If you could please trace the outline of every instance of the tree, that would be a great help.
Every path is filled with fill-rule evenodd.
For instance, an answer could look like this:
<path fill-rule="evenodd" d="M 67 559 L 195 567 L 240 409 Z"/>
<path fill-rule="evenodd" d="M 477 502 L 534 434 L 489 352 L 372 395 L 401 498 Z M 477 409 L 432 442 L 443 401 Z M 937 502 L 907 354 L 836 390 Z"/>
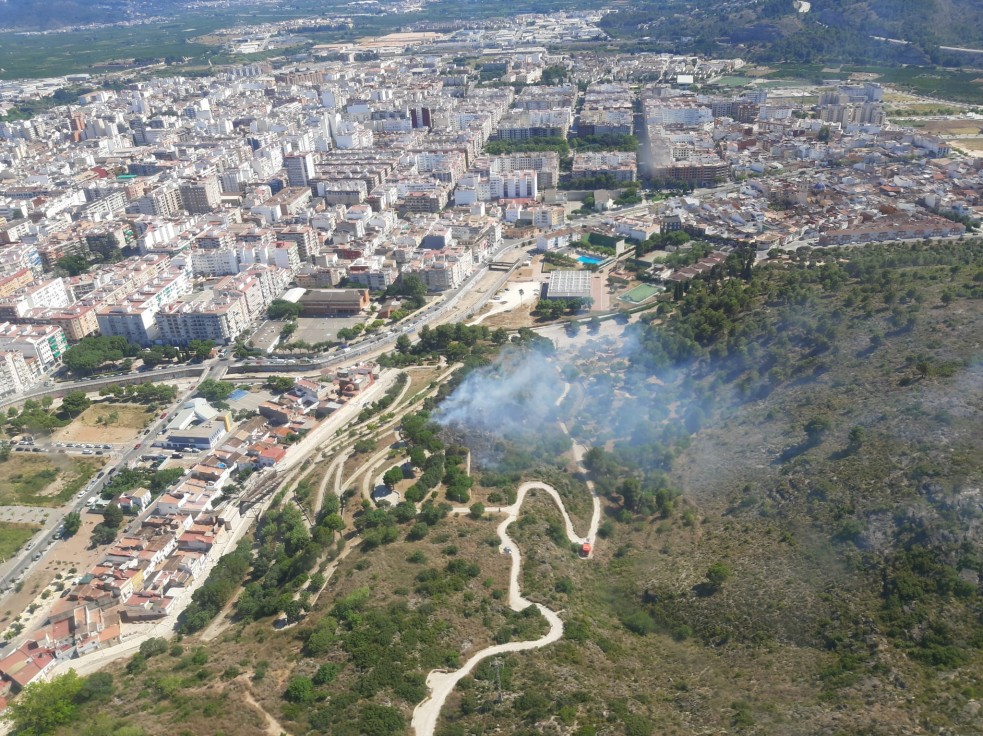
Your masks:
<path fill-rule="evenodd" d="M 88 271 L 92 264 L 84 256 L 78 255 L 67 255 L 57 260 L 55 264 L 57 268 L 66 272 L 70 276 L 78 276 Z"/>
<path fill-rule="evenodd" d="M 588 325 L 588 329 L 589 333 L 595 335 L 599 333 L 601 325 L 600 319 L 596 315 L 589 320 Z"/>
<path fill-rule="evenodd" d="M 123 520 L 123 513 L 117 504 L 112 503 L 104 510 L 104 518 L 102 525 L 114 530 L 119 528 Z"/>
<path fill-rule="evenodd" d="M 298 318 L 302 311 L 301 305 L 281 299 L 276 299 L 269 305 L 267 314 L 269 318 L 273 320 L 293 320 Z"/>
<path fill-rule="evenodd" d="M 485 505 L 479 502 L 470 505 L 469 514 L 471 518 L 477 520 L 482 518 L 485 512 Z"/>
<path fill-rule="evenodd" d="M 79 512 L 73 511 L 66 515 L 63 520 L 64 534 L 65 537 L 71 537 L 79 531 L 81 524 L 81 517 Z"/>
<path fill-rule="evenodd" d="M 235 389 L 234 384 L 224 381 L 220 381 L 212 379 L 206 379 L 199 385 L 197 394 L 212 402 L 224 401 Z"/>
<path fill-rule="evenodd" d="M 568 322 L 565 326 L 565 330 L 566 334 L 570 337 L 576 337 L 579 333 L 581 328 L 580 323 L 575 320 Z"/>
<path fill-rule="evenodd" d="M 310 678 L 302 676 L 298 676 L 291 679 L 284 693 L 284 698 L 290 702 L 295 703 L 310 703 L 315 699 L 316 695 L 313 682 Z"/>
<path fill-rule="evenodd" d="M 849 448 L 851 452 L 856 452 L 864 444 L 866 437 L 866 430 L 861 426 L 857 425 L 857 426 L 852 427 L 849 433 Z"/>
<path fill-rule="evenodd" d="M 386 291 L 386 296 L 401 296 L 406 298 L 412 309 L 419 309 L 425 305 L 428 291 L 426 284 L 420 277 L 414 274 L 402 274 L 395 284 L 391 285 Z"/>
<path fill-rule="evenodd" d="M 286 376 L 271 376 L 266 379 L 265 384 L 267 388 L 276 393 L 283 393 L 293 388 L 294 384 L 294 380 Z"/>
<path fill-rule="evenodd" d="M 77 699 L 84 685 L 84 680 L 76 674 L 73 669 L 49 682 L 37 682 L 27 685 L 24 690 L 9 706 L 7 714 L 14 724 L 15 733 L 36 736 L 43 736 L 52 732 L 60 726 L 73 721 L 77 708 Z"/>
<path fill-rule="evenodd" d="M 210 340 L 191 340 L 189 344 L 189 351 L 198 359 L 204 360 L 210 357 L 211 353 L 215 346 L 214 342 Z"/>
<path fill-rule="evenodd" d="M 709 565 L 706 575 L 708 583 L 711 589 L 715 591 L 720 589 L 724 582 L 729 579 L 732 573 L 731 568 L 723 562 L 717 562 Z"/>
<path fill-rule="evenodd" d="M 411 340 L 406 334 L 402 334 L 397 338 L 396 345 L 396 350 L 402 354 L 409 354 L 411 347 Z"/>
<path fill-rule="evenodd" d="M 404 478 L 402 469 L 399 467 L 395 467 L 390 469 L 384 474 L 383 479 L 384 484 L 391 490 Z"/>
<path fill-rule="evenodd" d="M 62 399 L 62 410 L 67 413 L 70 417 L 76 417 L 88 408 L 92 403 L 84 391 L 69 391 Z"/>
<path fill-rule="evenodd" d="M 826 417 L 815 417 L 805 424 L 804 429 L 811 444 L 815 445 L 822 441 L 827 432 L 831 429 L 832 425 L 831 421 Z"/>

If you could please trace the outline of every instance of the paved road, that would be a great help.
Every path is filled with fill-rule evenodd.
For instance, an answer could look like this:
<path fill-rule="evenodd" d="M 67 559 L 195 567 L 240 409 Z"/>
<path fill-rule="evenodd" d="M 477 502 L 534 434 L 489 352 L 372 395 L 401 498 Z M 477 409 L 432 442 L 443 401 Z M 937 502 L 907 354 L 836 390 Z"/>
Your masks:
<path fill-rule="evenodd" d="M 116 445 L 111 452 L 115 460 L 104 469 L 104 475 L 91 481 L 82 493 L 62 507 L 50 511 L 48 520 L 39 534 L 34 537 L 32 549 L 23 548 L 12 558 L 0 567 L 0 591 L 6 591 L 25 578 L 31 566 L 42 561 L 45 554 L 56 541 L 54 537 L 66 514 L 73 511 L 85 512 L 87 500 L 98 495 L 117 469 L 126 467 L 144 453 L 168 420 L 159 416 L 149 427 L 149 432 L 122 446 Z M 210 376 L 224 375 L 225 367 L 214 364 L 201 367 L 199 380 L 194 386 L 179 396 L 176 405 L 186 401 L 194 392 L 201 381 Z M 41 556 L 37 561 L 33 558 L 40 552 Z M 165 371 L 159 371 L 153 375 L 160 376 Z"/>
<path fill-rule="evenodd" d="M 79 675 L 87 675 L 97 671 L 109 663 L 137 652 L 141 643 L 152 637 L 171 638 L 174 634 L 178 618 L 190 601 L 195 590 L 203 584 L 219 559 L 224 555 L 233 550 L 257 518 L 262 515 L 276 494 L 271 493 L 264 503 L 255 506 L 237 520 L 222 544 L 208 556 L 205 567 L 191 585 L 179 593 L 168 616 L 155 623 L 125 627 L 129 632 L 121 643 L 92 653 L 81 658 L 68 660 L 58 664 L 46 675 L 48 680 L 73 668 Z M 278 471 L 279 477 L 284 477 L 290 470 L 302 470 L 301 466 L 306 457 L 320 450 L 320 445 L 350 420 L 357 416 L 363 405 L 372 401 L 387 388 L 395 376 L 395 370 L 383 376 L 357 400 L 347 404 L 309 433 L 299 442 L 292 446 L 284 463 Z"/>

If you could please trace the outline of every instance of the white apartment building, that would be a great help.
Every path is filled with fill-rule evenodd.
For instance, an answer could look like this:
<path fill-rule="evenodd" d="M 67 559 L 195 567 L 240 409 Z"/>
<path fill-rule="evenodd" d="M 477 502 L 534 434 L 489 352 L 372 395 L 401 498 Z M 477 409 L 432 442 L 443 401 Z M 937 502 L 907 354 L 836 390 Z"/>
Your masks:
<path fill-rule="evenodd" d="M 161 340 L 166 344 L 186 345 L 193 340 L 211 340 L 218 344 L 227 344 L 235 340 L 250 324 L 244 295 L 237 291 L 199 293 L 192 299 L 165 306 L 158 314 L 156 320 Z"/>
<path fill-rule="evenodd" d="M 5 322 L 0 324 L 0 352 L 9 351 L 19 351 L 28 361 L 36 360 L 42 372 L 60 361 L 62 355 L 68 347 L 68 342 L 64 331 L 59 327 L 52 325 L 13 324 Z"/>
<path fill-rule="evenodd" d="M 180 190 L 176 184 L 169 182 L 147 193 L 136 201 L 138 209 L 141 214 L 162 217 L 169 217 L 180 212 L 182 208 Z"/>
<path fill-rule="evenodd" d="M 536 199 L 538 195 L 538 181 L 536 172 L 531 170 L 524 170 L 501 174 L 492 174 L 489 178 L 491 199 L 514 199 L 518 198 L 531 199 Z"/>
<path fill-rule="evenodd" d="M 37 360 L 27 360 L 22 352 L 15 350 L 0 351 L 0 396 L 5 396 L 24 393 L 34 386 L 40 378 L 40 366 Z"/>
<path fill-rule="evenodd" d="M 565 221 L 565 212 L 563 206 L 542 206 L 527 209 L 527 213 L 531 216 L 533 227 L 540 229 L 551 229 L 561 226 Z"/>
<path fill-rule="evenodd" d="M 473 258 L 470 250 L 462 249 L 453 251 L 445 251 L 436 255 L 432 261 L 421 270 L 420 275 L 430 291 L 443 291 L 459 287 L 472 272 L 474 265 Z"/>
<path fill-rule="evenodd" d="M 196 248 L 191 250 L 191 265 L 195 276 L 219 276 L 235 274 L 239 272 L 239 259 L 236 247 L 225 247 L 223 248 Z"/>
<path fill-rule="evenodd" d="M 156 280 L 144 286 L 120 303 L 104 307 L 97 312 L 98 327 L 103 336 L 121 336 L 132 342 L 144 345 L 153 344 L 160 339 L 155 317 L 163 307 L 176 301 L 182 296 L 191 292 L 191 283 L 188 272 L 183 269 L 172 269 Z"/>
<path fill-rule="evenodd" d="M 63 278 L 59 277 L 37 284 L 30 285 L 17 293 L 0 301 L 0 319 L 19 319 L 32 309 L 39 308 L 58 309 L 70 306 L 72 300 Z"/>

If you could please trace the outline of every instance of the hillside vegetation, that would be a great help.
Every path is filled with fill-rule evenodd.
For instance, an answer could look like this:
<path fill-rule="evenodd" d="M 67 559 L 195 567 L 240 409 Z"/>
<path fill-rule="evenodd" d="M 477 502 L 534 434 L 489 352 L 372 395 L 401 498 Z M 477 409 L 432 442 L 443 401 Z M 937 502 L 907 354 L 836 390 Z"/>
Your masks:
<path fill-rule="evenodd" d="M 978 730 L 983 674 L 981 518 L 983 274 L 983 246 L 977 240 L 815 251 L 750 269 L 742 253 L 659 309 L 666 321 L 627 326 L 622 347 L 595 346 L 572 358 L 540 358 L 572 383 L 558 411 L 589 451 L 586 462 L 605 504 L 594 559 L 581 560 L 566 542 L 555 506 L 530 498 L 512 532 L 523 552 L 522 593 L 562 613 L 565 635 L 555 646 L 502 658 L 500 704 L 495 671 L 488 661 L 460 683 L 444 710 L 437 734 L 695 734 L 699 733 L 812 734 L 972 733 Z M 271 716 L 289 733 L 404 734 L 430 668 L 452 667 L 489 643 L 534 638 L 545 629 L 539 614 L 513 614 L 505 604 L 508 558 L 497 553 L 493 519 L 445 515 L 446 484 L 459 485 L 459 467 L 451 463 L 422 519 L 402 505 L 389 512 L 363 511 L 356 525 L 375 540 L 352 551 L 298 625 L 278 631 L 256 606 L 220 638 L 203 644 L 193 635 L 144 653 L 71 700 L 76 724 L 42 731 L 63 734 L 262 734 Z M 571 498 L 587 498 L 581 478 L 550 432 L 498 438 L 493 465 L 479 469 L 468 499 L 494 507 L 525 477 L 543 478 Z M 265 581 L 294 561 L 277 553 L 311 543 L 280 514 L 267 523 L 249 597 L 255 603 Z M 425 414 L 414 416 L 408 432 L 416 448 L 434 442 Z M 492 369 L 497 382 L 519 363 L 514 356 Z M 554 369 L 541 371 L 555 385 Z"/>

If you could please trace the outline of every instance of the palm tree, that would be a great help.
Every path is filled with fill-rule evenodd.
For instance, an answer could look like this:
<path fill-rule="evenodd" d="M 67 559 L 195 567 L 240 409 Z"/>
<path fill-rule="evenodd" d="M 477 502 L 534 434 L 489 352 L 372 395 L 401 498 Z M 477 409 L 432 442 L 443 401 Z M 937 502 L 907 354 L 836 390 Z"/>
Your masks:
<path fill-rule="evenodd" d="M 520 298 L 520 306 L 523 305 L 524 291 L 524 289 L 520 288 L 519 287 L 518 291 Z"/>

